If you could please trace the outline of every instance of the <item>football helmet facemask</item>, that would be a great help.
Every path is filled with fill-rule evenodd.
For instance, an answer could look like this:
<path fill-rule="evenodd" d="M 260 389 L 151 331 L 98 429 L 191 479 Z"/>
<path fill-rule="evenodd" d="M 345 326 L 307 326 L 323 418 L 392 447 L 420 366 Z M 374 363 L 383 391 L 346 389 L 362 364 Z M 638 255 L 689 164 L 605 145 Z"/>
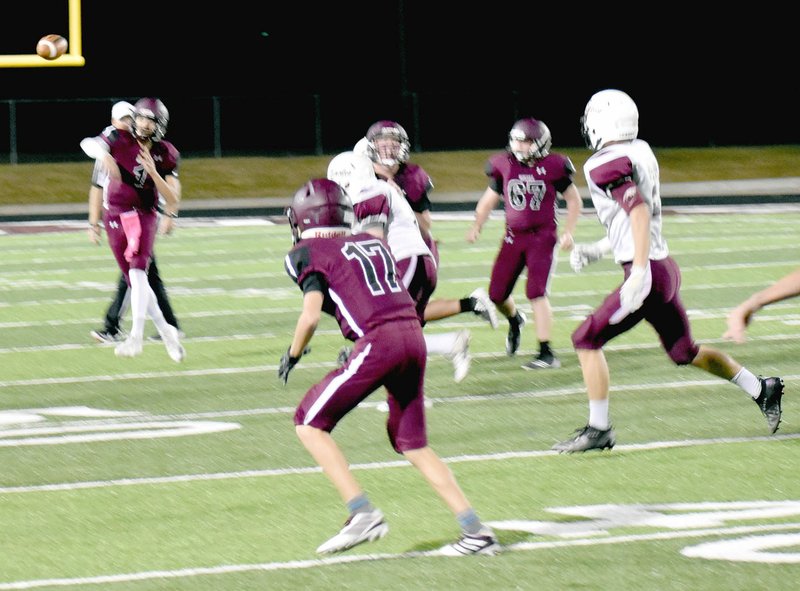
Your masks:
<path fill-rule="evenodd" d="M 144 139 L 149 139 L 155 142 L 160 141 L 166 135 L 169 118 L 169 113 L 166 107 L 162 101 L 156 98 L 148 98 L 141 99 L 134 104 L 132 131 L 137 138 Z M 155 129 L 151 135 L 147 135 L 137 128 L 136 121 L 136 117 L 143 117 L 151 120 L 155 122 Z"/>
<path fill-rule="evenodd" d="M 293 245 L 305 238 L 348 234 L 354 219 L 352 204 L 345 191 L 340 185 L 330 179 L 312 179 L 302 186 L 295 194 L 286 212 L 291 229 Z"/>
<path fill-rule="evenodd" d="M 587 103 L 584 114 L 581 120 L 581 132 L 588 148 L 597 151 L 610 142 L 636 139 L 638 132 L 638 109 L 631 97 L 624 92 L 613 89 L 607 89 L 594 94 Z"/>
<path fill-rule="evenodd" d="M 357 196 L 361 189 L 376 179 L 374 172 L 372 161 L 366 156 L 358 154 L 353 151 L 347 151 L 339 154 L 330 161 L 327 171 L 327 178 L 334 181 L 344 188 L 352 200 Z"/>
<path fill-rule="evenodd" d="M 410 153 L 410 143 L 408 135 L 400 124 L 390 120 L 381 120 L 371 125 L 366 134 L 368 155 L 372 161 L 390 167 L 404 163 L 408 160 Z"/>
<path fill-rule="evenodd" d="M 509 133 L 509 140 L 508 149 L 516 158 L 520 163 L 527 164 L 533 160 L 541 159 L 548 155 L 552 144 L 552 138 L 549 129 L 543 122 L 533 118 L 523 118 L 514 123 Z M 527 151 L 515 150 L 512 144 L 515 141 L 532 142 Z"/>

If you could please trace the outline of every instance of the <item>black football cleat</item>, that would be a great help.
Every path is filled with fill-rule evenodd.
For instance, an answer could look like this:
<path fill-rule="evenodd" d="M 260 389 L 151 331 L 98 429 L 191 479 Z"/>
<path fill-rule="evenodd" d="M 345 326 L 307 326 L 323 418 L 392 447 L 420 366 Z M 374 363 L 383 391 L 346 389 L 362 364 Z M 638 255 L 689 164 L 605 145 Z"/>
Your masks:
<path fill-rule="evenodd" d="M 614 430 L 610 427 L 606 430 L 600 430 L 588 425 L 580 429 L 576 430 L 575 434 L 572 438 L 556 444 L 551 449 L 563 453 L 583 452 L 595 449 L 599 450 L 612 449 L 616 443 L 616 438 Z"/>
<path fill-rule="evenodd" d="M 509 319 L 509 328 L 506 340 L 506 352 L 508 356 L 514 356 L 520 347 L 521 339 L 521 329 L 527 323 L 527 318 L 525 314 L 519 311 L 517 313 L 517 317 L 513 319 Z"/>
<path fill-rule="evenodd" d="M 782 379 L 778 377 L 771 377 L 765 378 L 758 376 L 761 383 L 761 393 L 755 400 L 766 420 L 771 434 L 773 434 L 778 430 L 781 420 L 782 413 L 781 402 L 784 390 L 784 383 Z"/>

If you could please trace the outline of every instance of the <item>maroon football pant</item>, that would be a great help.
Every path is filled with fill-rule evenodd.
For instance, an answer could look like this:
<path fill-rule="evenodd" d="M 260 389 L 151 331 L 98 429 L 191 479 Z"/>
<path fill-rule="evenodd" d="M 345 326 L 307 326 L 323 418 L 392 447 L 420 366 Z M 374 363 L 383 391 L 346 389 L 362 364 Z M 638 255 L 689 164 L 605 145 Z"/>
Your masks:
<path fill-rule="evenodd" d="M 555 262 L 554 251 L 558 236 L 551 230 L 539 232 L 515 232 L 507 228 L 492 269 L 489 287 L 489 297 L 496 304 L 502 304 L 511 294 L 523 270 L 527 267 L 527 275 L 526 296 L 530 301 L 549 294 L 550 281 Z"/>
<path fill-rule="evenodd" d="M 119 215 L 112 215 L 108 211 L 104 211 L 104 224 L 108 238 L 109 245 L 120 268 L 127 279 L 130 268 L 147 270 L 153 251 L 158 226 L 157 212 L 153 210 L 142 211 L 138 210 L 139 219 L 141 230 L 138 252 L 131 258 L 130 263 L 125 257 L 125 251 L 128 245 L 128 240 L 125 234 Z"/>
<path fill-rule="evenodd" d="M 423 383 L 426 366 L 427 352 L 421 326 L 417 320 L 386 323 L 372 330 L 357 340 L 345 366 L 330 372 L 318 383 L 310 388 L 297 408 L 294 419 L 295 425 L 309 425 L 330 433 L 342 418 L 379 387 L 386 387 L 389 410 L 387 430 L 392 447 L 399 453 L 427 446 Z"/>
<path fill-rule="evenodd" d="M 650 262 L 652 277 L 651 291 L 640 308 L 627 316 L 617 324 L 611 324 L 610 319 L 620 306 L 619 291 L 621 284 L 615 291 L 608 295 L 602 303 L 572 334 L 572 342 L 576 349 L 601 349 L 606 342 L 631 329 L 643 320 L 651 324 L 657 333 L 662 346 L 674 363 L 678 365 L 686 365 L 691 363 L 697 355 L 699 348 L 693 338 L 687 313 L 680 297 L 681 274 L 678 265 L 670 256 L 663 260 Z M 630 263 L 623 265 L 626 279 L 630 272 Z"/>

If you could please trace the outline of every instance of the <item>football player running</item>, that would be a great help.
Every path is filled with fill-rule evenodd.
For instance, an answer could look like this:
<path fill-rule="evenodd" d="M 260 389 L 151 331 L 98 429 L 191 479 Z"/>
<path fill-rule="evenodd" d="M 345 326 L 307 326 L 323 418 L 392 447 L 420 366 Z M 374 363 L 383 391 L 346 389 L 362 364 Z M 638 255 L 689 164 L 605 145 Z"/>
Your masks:
<path fill-rule="evenodd" d="M 313 179 L 298 190 L 287 210 L 294 245 L 285 258 L 286 271 L 303 293 L 303 304 L 290 345 L 280 361 L 278 377 L 284 383 L 310 343 L 323 312 L 334 316 L 344 337 L 355 343 L 348 365 L 333 370 L 308 390 L 296 409 L 294 420 L 298 437 L 339 493 L 350 514 L 341 531 L 317 548 L 319 554 L 339 553 L 362 543 L 377 540 L 389 532 L 383 513 L 374 506 L 356 479 L 331 432 L 350 411 L 382 385 L 386 390 L 389 409 L 387 430 L 391 446 L 415 466 L 455 515 L 462 531 L 459 539 L 439 550 L 444 555 L 496 554 L 500 547 L 492 530 L 481 522 L 448 467 L 428 445 L 425 420 L 424 385 L 426 346 L 414 302 L 400 279 L 396 263 L 384 240 L 365 232 L 352 234 L 353 208 L 342 186 L 328 179 Z"/>
<path fill-rule="evenodd" d="M 757 376 L 722 351 L 696 342 L 693 338 L 687 313 L 680 297 L 681 274 L 662 234 L 662 218 L 658 161 L 648 143 L 638 138 L 638 108 L 630 96 L 620 90 L 608 89 L 594 94 L 587 104 L 581 121 L 583 135 L 589 148 L 594 151 L 584 166 L 585 177 L 598 218 L 607 231 L 607 238 L 591 245 L 575 244 L 571 261 L 575 271 L 611 252 L 624 273 L 624 280 L 572 334 L 572 341 L 578 355 L 589 400 L 589 418 L 586 426 L 576 431 L 574 436 L 552 447 L 559 452 L 583 452 L 588 450 L 612 448 L 617 440 L 609 416 L 609 371 L 602 348 L 606 343 L 645 320 L 654 328 L 667 355 L 677 365 L 690 365 L 732 382 L 753 399 L 766 419 L 770 433 L 775 433 L 781 421 L 781 402 L 784 386 L 782 378 Z"/>
<path fill-rule="evenodd" d="M 490 156 L 484 170 L 490 183 L 476 205 L 475 220 L 466 232 L 466 240 L 472 244 L 477 240 L 485 223 L 502 198 L 505 212 L 505 232 L 491 272 L 488 296 L 508 321 L 509 325 L 506 341 L 506 353 L 513 357 L 520 347 L 521 331 L 528 317 L 518 310 L 512 294 L 517 281 L 527 267 L 526 295 L 531 304 L 539 346 L 537 357 L 521 366 L 529 370 L 558 368 L 562 365 L 550 345 L 553 321 L 549 297 L 550 282 L 557 262 L 555 255 L 556 244 L 568 252 L 573 246 L 572 236 L 582 208 L 582 200 L 574 181 L 575 167 L 567 156 L 551 151 L 552 139 L 549 129 L 542 121 L 532 118 L 523 118 L 514 123 L 509 133 L 506 151 Z M 567 216 L 563 232 L 558 236 L 558 195 L 567 204 Z"/>

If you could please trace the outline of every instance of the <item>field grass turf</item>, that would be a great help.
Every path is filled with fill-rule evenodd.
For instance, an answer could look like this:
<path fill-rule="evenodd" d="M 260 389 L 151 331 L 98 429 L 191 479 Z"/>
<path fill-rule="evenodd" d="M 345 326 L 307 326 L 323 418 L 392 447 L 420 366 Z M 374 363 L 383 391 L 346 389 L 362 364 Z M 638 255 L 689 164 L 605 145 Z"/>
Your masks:
<path fill-rule="evenodd" d="M 796 392 L 800 371 L 797 344 L 800 298 L 773 305 L 758 314 L 744 346 L 721 342 L 727 311 L 747 295 L 797 267 L 800 213 L 670 214 L 664 220 L 671 252 L 683 268 L 683 294 L 698 341 L 721 347 L 757 373 L 785 378 L 784 423 L 773 437 L 754 403 L 736 387 L 693 368 L 672 366 L 647 324 L 613 341 L 606 350 L 612 377 L 611 411 L 619 442 L 613 451 L 569 456 L 550 453 L 550 446 L 587 422 L 587 402 L 569 334 L 621 279 L 621 270 L 605 259 L 575 275 L 562 253 L 551 291 L 555 318 L 553 344 L 565 367 L 536 373 L 519 369 L 536 349 L 533 324 L 526 326 L 519 356 L 504 355 L 505 325 L 495 330 L 471 313 L 427 325 L 430 332 L 469 328 L 473 360 L 470 375 L 456 386 L 449 360 L 431 357 L 426 381 L 430 443 L 449 463 L 481 517 L 494 524 L 505 551 L 497 557 L 448 559 L 429 552 L 459 535 L 455 521 L 414 469 L 390 450 L 377 391 L 333 431 L 371 498 L 386 513 L 391 532 L 384 539 L 323 560 L 313 550 L 341 527 L 346 515 L 338 496 L 297 440 L 292 423 L 293 408 L 307 388 L 332 368 L 343 341 L 333 320 L 325 317 L 307 355 L 282 387 L 276 367 L 290 340 L 302 296 L 282 267 L 290 243 L 288 227 L 263 220 L 183 220 L 176 234 L 158 241 L 159 266 L 185 333 L 186 362 L 175 365 L 159 343 L 148 342 L 141 357 L 123 360 L 91 340 L 114 290 L 118 272 L 108 248 L 89 245 L 82 223 L 49 233 L 25 232 L 0 235 L 0 541 L 0 589 L 102 589 L 111 591 L 297 589 L 440 589 L 674 591 L 795 591 L 800 570 L 800 497 Z M 463 240 L 470 215 L 434 220 L 442 258 L 438 297 L 461 297 L 487 282 L 503 224 L 492 220 L 474 246 Z M 601 228 L 589 212 L 578 224 L 578 240 L 598 239 Z M 521 282 L 514 295 L 525 306 Z"/>

